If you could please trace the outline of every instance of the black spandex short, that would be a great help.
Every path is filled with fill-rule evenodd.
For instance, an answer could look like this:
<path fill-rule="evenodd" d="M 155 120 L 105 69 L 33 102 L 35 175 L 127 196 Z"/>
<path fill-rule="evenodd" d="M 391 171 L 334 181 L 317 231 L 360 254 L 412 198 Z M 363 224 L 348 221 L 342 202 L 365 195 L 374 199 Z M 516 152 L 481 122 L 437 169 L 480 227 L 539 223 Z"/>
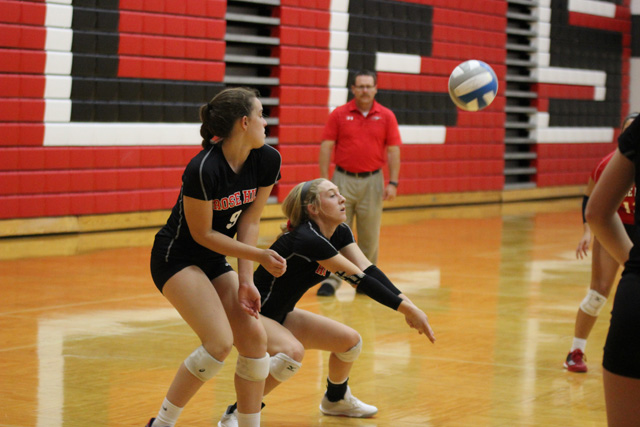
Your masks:
<path fill-rule="evenodd" d="M 274 314 L 272 313 L 266 313 L 262 311 L 261 312 L 262 315 L 271 319 L 283 325 L 285 321 L 287 316 L 290 312 Z"/>
<path fill-rule="evenodd" d="M 633 242 L 634 241 L 635 227 L 634 225 L 628 224 L 624 224 L 623 222 L 623 225 L 627 234 L 630 238 Z"/>
<path fill-rule="evenodd" d="M 204 260 L 179 260 L 171 259 L 167 262 L 163 257 L 157 256 L 152 254 L 150 262 L 151 275 L 156 286 L 161 292 L 166 282 L 176 273 L 189 266 L 194 265 L 200 268 L 210 280 L 212 280 L 225 273 L 233 270 L 224 257 L 209 258 Z"/>
<path fill-rule="evenodd" d="M 640 341 L 638 334 L 640 327 L 640 273 L 624 271 L 616 292 L 612 313 L 610 326 L 605 344 L 603 360 L 603 367 L 615 374 L 632 378 L 640 379 Z"/>

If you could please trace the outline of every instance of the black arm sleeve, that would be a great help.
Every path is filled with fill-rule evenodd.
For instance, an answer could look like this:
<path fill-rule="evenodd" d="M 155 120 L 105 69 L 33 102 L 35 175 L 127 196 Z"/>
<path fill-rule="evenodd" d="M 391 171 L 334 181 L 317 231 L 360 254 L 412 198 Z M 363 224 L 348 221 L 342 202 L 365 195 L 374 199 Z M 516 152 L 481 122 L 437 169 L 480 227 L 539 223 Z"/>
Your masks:
<path fill-rule="evenodd" d="M 372 276 L 366 274 L 352 275 L 347 275 L 342 272 L 336 272 L 335 274 L 355 286 L 368 296 L 381 304 L 396 310 L 403 301 L 400 297 L 396 295 L 376 279 Z"/>
<path fill-rule="evenodd" d="M 390 280 L 376 265 L 373 264 L 364 270 L 364 273 L 378 280 L 379 282 L 396 295 L 399 295 L 403 292 L 396 288 Z"/>

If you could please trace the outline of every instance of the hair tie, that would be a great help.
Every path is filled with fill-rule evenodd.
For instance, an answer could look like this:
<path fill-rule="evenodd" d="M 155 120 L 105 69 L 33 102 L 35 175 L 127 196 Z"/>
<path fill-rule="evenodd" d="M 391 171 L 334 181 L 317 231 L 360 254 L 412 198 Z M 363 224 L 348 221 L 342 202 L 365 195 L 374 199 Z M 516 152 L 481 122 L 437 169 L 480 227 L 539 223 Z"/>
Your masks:
<path fill-rule="evenodd" d="M 292 231 L 293 228 L 290 220 L 287 220 L 286 227 L 288 231 Z"/>

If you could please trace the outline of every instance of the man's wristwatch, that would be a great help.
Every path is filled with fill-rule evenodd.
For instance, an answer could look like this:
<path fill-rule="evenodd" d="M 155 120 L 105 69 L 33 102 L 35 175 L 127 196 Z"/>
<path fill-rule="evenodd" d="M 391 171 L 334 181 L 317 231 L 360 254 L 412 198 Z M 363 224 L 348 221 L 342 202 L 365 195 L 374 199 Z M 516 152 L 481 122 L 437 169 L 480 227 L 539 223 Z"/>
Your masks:
<path fill-rule="evenodd" d="M 392 185 L 396 187 L 397 188 L 399 184 L 397 181 L 389 181 L 389 185 Z"/>

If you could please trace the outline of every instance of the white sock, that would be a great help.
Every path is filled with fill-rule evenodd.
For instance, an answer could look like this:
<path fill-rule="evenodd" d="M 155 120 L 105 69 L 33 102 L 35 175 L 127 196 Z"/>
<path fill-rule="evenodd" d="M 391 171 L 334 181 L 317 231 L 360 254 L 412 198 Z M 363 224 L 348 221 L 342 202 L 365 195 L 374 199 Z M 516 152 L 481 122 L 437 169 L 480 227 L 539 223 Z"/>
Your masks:
<path fill-rule="evenodd" d="M 572 346 L 570 352 L 572 352 L 577 349 L 580 349 L 583 353 L 585 352 L 587 340 L 574 337 L 573 340 Z"/>
<path fill-rule="evenodd" d="M 174 427 L 183 409 L 178 407 L 174 405 L 165 398 L 163 402 L 160 410 L 152 426 L 153 427 Z"/>
<path fill-rule="evenodd" d="M 256 413 L 249 414 L 245 414 L 237 412 L 238 427 L 260 427 L 260 412 Z"/>

